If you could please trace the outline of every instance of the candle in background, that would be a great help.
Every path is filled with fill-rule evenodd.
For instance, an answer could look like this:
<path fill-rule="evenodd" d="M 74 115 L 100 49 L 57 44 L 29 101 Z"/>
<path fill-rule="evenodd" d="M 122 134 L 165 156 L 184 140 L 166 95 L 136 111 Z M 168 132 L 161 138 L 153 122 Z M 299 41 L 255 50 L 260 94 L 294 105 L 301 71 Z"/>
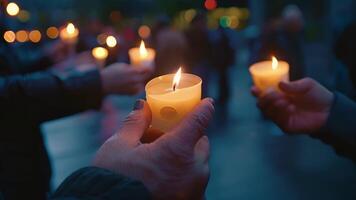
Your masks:
<path fill-rule="evenodd" d="M 117 41 L 115 37 L 113 36 L 108 36 L 106 39 L 106 45 L 111 48 L 113 48 L 117 45 Z"/>
<path fill-rule="evenodd" d="M 129 50 L 129 54 L 130 60 L 132 65 L 137 66 L 152 66 L 154 61 L 155 55 L 155 50 L 154 50 L 150 48 L 146 48 L 144 43 L 142 40 L 139 48 L 133 48 Z"/>
<path fill-rule="evenodd" d="M 262 93 L 266 93 L 266 91 L 271 89 L 274 90 L 279 91 L 279 87 L 278 86 L 279 82 L 284 81 L 289 81 L 289 65 L 288 63 L 283 61 L 279 61 L 274 57 L 272 57 L 272 61 L 264 61 L 253 64 L 249 69 L 249 70 L 251 74 L 255 85 Z"/>
<path fill-rule="evenodd" d="M 184 73 L 181 73 L 181 67 L 176 74 L 170 74 L 157 77 L 148 82 L 145 88 L 146 92 L 146 98 L 151 110 L 152 114 L 152 127 L 160 130 L 164 132 L 168 131 L 172 128 L 188 113 L 200 102 L 201 98 L 201 93 L 202 79 L 196 75 Z"/>
<path fill-rule="evenodd" d="M 92 50 L 92 55 L 96 60 L 97 63 L 99 67 L 103 68 L 105 65 L 106 60 L 108 56 L 108 50 L 102 47 L 97 47 Z"/>
<path fill-rule="evenodd" d="M 72 23 L 68 23 L 68 25 L 60 31 L 60 38 L 65 42 L 69 44 L 75 44 L 77 42 L 78 34 L 79 36 L 79 31 Z"/>

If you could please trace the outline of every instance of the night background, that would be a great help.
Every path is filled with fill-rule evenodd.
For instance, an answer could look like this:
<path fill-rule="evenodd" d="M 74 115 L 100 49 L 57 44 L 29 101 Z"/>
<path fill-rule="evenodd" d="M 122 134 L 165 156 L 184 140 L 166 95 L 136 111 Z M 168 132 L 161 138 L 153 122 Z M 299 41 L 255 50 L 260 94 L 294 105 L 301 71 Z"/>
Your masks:
<path fill-rule="evenodd" d="M 25 61 L 37 56 L 42 47 L 54 43 L 59 39 L 57 34 L 49 34 L 48 27 L 61 29 L 69 22 L 74 23 L 80 30 L 79 40 L 75 50 L 78 53 L 88 51 L 97 46 L 105 46 L 105 37 L 113 34 L 117 40 L 117 46 L 110 53 L 107 63 L 117 62 L 129 62 L 127 50 L 138 45 L 142 38 L 148 47 L 157 48 L 161 26 L 169 27 L 179 33 L 187 31 L 195 17 L 200 14 L 206 15 L 207 27 L 210 33 L 209 38 L 218 38 L 220 33 L 216 30 L 221 29 L 230 51 L 222 52 L 219 59 L 225 59 L 229 66 L 213 61 L 202 71 L 191 71 L 203 77 L 204 95 L 216 98 L 216 115 L 208 133 L 211 144 L 211 158 L 210 163 L 211 175 L 207 191 L 207 199 L 218 200 L 249 199 L 331 199 L 356 199 L 356 168 L 354 162 L 336 154 L 332 148 L 316 140 L 304 135 L 288 136 L 262 115 L 256 106 L 256 101 L 250 93 L 252 82 L 248 67 L 255 62 L 267 59 L 272 55 L 288 60 L 285 52 L 292 53 L 297 56 L 289 62 L 295 64 L 302 63 L 303 68 L 293 72 L 296 79 L 302 77 L 312 77 L 331 90 L 337 90 L 352 98 L 355 97 L 354 83 L 345 62 L 338 57 L 337 43 L 345 28 L 356 21 L 356 1 L 351 0 L 223 0 L 52 0 L 16 0 L 21 12 L 15 17 L 6 16 L 2 22 L 4 30 L 13 32 L 39 30 L 42 36 L 38 40 L 29 38 L 21 41 L 5 37 L 5 41 L 14 47 L 19 58 Z M 86 112 L 44 123 L 41 127 L 53 168 L 52 187 L 56 188 L 70 173 L 79 168 L 89 165 L 95 153 L 102 143 L 118 129 L 122 120 L 129 113 L 136 98 L 145 98 L 145 93 L 134 96 L 109 96 L 104 100 L 100 109 Z M 284 36 L 274 37 L 269 34 L 279 27 L 288 16 L 299 17 L 299 28 L 292 37 L 295 39 L 294 43 L 283 43 Z M 157 69 L 156 75 L 174 73 L 178 67 L 170 66 L 163 69 Z M 277 48 L 276 52 L 265 50 L 282 40 L 285 51 Z M 53 67 L 55 70 L 64 71 L 74 66 L 67 63 Z M 213 52 L 219 55 L 218 44 Z M 211 63 L 222 64 L 220 68 Z M 174 40 L 166 43 L 174 45 Z M 162 59 L 161 63 L 170 62 Z M 356 35 L 352 35 L 354 42 Z"/>

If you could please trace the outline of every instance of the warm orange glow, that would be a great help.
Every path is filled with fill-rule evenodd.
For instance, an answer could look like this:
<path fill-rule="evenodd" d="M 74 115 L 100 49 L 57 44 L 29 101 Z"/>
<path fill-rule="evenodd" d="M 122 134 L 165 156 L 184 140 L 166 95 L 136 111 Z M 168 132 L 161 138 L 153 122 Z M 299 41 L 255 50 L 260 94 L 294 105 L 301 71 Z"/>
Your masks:
<path fill-rule="evenodd" d="M 97 59 L 98 60 L 105 60 L 108 56 L 108 50 L 102 47 L 97 47 L 93 49 L 92 52 L 93 57 Z"/>
<path fill-rule="evenodd" d="M 109 36 L 106 38 L 106 42 L 107 46 L 112 48 L 116 46 L 117 45 L 117 41 L 115 37 L 113 36 Z"/>
<path fill-rule="evenodd" d="M 6 8 L 7 13 L 11 16 L 15 16 L 19 13 L 20 9 L 18 5 L 15 3 L 12 2 L 8 4 Z"/>
<path fill-rule="evenodd" d="M 138 29 L 138 33 L 141 38 L 146 39 L 149 37 L 150 37 L 151 33 L 151 29 L 147 26 L 145 25 L 143 25 Z"/>
<path fill-rule="evenodd" d="M 21 30 L 16 33 L 16 38 L 18 42 L 24 42 L 28 41 L 29 37 L 27 32 L 25 30 Z"/>
<path fill-rule="evenodd" d="M 58 29 L 55 27 L 49 27 L 46 32 L 47 36 L 52 39 L 56 39 L 58 37 L 59 33 Z"/>
<path fill-rule="evenodd" d="M 272 69 L 275 70 L 278 68 L 278 59 L 277 61 L 276 57 L 273 56 L 272 59 Z"/>
<path fill-rule="evenodd" d="M 6 31 L 3 36 L 5 41 L 9 43 L 13 43 L 15 41 L 16 37 L 15 33 L 12 31 Z"/>
<path fill-rule="evenodd" d="M 29 33 L 29 37 L 30 41 L 34 43 L 38 43 L 41 39 L 42 37 L 41 32 L 37 30 L 34 30 Z"/>
<path fill-rule="evenodd" d="M 172 86 L 174 92 L 178 87 L 180 82 L 181 76 L 181 67 L 180 67 L 176 74 L 175 74 L 172 85 Z"/>
<path fill-rule="evenodd" d="M 145 46 L 145 44 L 143 40 L 142 39 L 141 44 L 139 50 L 141 59 L 142 58 L 146 58 L 148 56 L 148 52 Z"/>
<path fill-rule="evenodd" d="M 74 25 L 71 23 L 69 23 L 66 28 L 67 33 L 70 34 L 74 34 L 76 29 Z"/>

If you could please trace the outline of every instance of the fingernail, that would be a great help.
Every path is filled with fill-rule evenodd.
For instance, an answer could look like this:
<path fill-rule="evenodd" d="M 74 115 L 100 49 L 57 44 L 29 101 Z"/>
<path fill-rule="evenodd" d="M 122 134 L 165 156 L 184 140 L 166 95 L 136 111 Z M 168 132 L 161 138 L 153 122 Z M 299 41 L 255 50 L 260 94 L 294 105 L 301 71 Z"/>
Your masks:
<path fill-rule="evenodd" d="M 141 110 L 144 106 L 144 101 L 142 100 L 137 100 L 134 105 L 133 111 L 134 110 Z"/>

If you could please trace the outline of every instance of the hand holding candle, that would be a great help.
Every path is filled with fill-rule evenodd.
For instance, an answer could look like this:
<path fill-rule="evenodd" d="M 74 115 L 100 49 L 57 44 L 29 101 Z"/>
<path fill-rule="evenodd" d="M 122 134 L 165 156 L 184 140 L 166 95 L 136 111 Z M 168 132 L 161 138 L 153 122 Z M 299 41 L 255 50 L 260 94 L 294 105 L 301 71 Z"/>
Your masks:
<path fill-rule="evenodd" d="M 139 48 L 133 48 L 129 50 L 129 55 L 131 63 L 131 65 L 136 66 L 152 66 L 155 56 L 155 50 L 148 48 L 145 47 L 145 44 L 142 40 Z"/>
<path fill-rule="evenodd" d="M 249 69 L 253 79 L 253 81 L 255 85 L 262 93 L 263 94 L 267 92 L 270 89 L 279 91 L 278 86 L 279 82 L 284 81 L 289 81 L 289 65 L 288 63 L 283 61 L 279 61 L 274 57 L 272 57 L 272 61 L 264 61 L 253 64 Z"/>
<path fill-rule="evenodd" d="M 146 95 L 147 101 L 151 109 L 152 115 L 152 127 L 160 130 L 165 132 L 168 131 L 172 128 L 188 113 L 200 102 L 201 98 L 201 90 L 202 82 L 201 78 L 195 75 L 191 74 L 182 73 L 180 68 L 176 74 L 170 74 L 158 77 L 150 81 L 146 86 Z"/>
<path fill-rule="evenodd" d="M 78 34 L 79 36 L 79 31 L 72 23 L 68 23 L 68 25 L 60 31 L 60 38 L 65 42 L 69 44 L 75 44 L 77 42 Z"/>

